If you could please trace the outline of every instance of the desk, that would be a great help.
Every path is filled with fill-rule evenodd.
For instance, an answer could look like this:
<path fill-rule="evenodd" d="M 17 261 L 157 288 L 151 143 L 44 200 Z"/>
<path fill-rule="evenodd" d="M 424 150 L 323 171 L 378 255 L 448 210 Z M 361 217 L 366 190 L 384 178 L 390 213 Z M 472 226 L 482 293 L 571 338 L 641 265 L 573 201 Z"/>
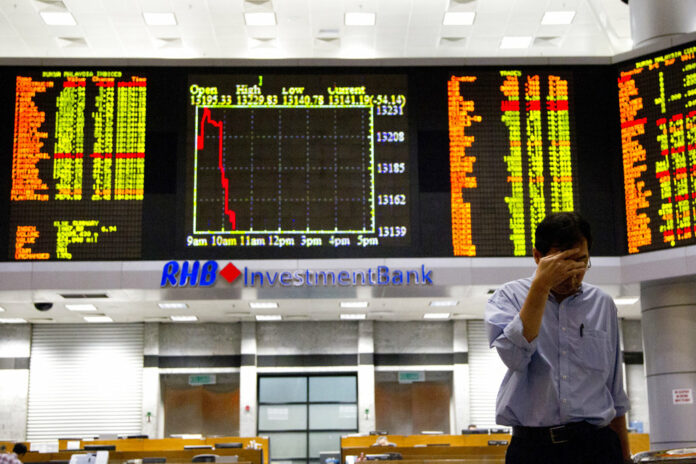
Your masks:
<path fill-rule="evenodd" d="M 174 451 L 170 450 L 118 451 L 109 451 L 109 463 L 119 463 L 146 457 L 161 457 L 166 458 L 167 464 L 174 463 L 190 463 L 193 457 L 200 454 L 215 454 L 221 456 L 238 456 L 239 462 L 243 462 L 251 464 L 262 464 L 262 450 L 231 448 L 223 448 L 214 450 L 178 450 Z M 34 463 L 47 463 L 51 461 L 69 461 L 72 454 L 85 454 L 91 451 L 77 450 L 71 451 L 60 451 L 56 453 L 48 453 L 28 452 L 22 460 L 25 464 Z"/>
<path fill-rule="evenodd" d="M 397 447 L 412 447 L 420 445 L 428 445 L 447 444 L 451 447 L 466 446 L 487 446 L 489 441 L 510 441 L 512 435 L 506 434 L 473 434 L 469 435 L 387 435 L 388 441 L 397 445 Z M 376 442 L 377 436 L 372 435 L 368 436 L 346 436 L 341 438 L 341 449 L 349 447 L 369 447 Z M 632 454 L 650 450 L 649 434 L 629 433 L 629 443 Z M 373 447 L 369 454 L 376 454 L 393 451 L 395 447 Z M 380 449 L 386 451 L 375 451 Z"/>

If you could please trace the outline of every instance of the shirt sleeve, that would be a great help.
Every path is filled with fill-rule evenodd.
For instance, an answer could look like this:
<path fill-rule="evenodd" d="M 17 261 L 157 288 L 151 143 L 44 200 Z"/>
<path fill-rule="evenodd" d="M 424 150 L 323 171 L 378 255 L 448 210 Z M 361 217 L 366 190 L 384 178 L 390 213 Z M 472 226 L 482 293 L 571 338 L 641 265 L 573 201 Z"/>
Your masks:
<path fill-rule="evenodd" d="M 607 386 L 613 399 L 617 417 L 623 416 L 629 411 L 630 407 L 629 400 L 623 386 L 623 364 L 622 353 L 620 343 L 618 320 L 615 318 L 616 321 L 612 340 L 614 351 L 613 368 L 612 375 L 609 376 Z M 617 311 L 615 306 L 612 307 L 615 316 Z"/>
<path fill-rule="evenodd" d="M 520 371 L 526 369 L 536 349 L 536 339 L 528 343 L 523 334 L 523 325 L 519 315 L 520 308 L 517 302 L 506 295 L 504 291 L 498 290 L 488 301 L 485 311 L 485 323 L 490 347 L 495 348 L 504 364 L 511 370 Z"/>

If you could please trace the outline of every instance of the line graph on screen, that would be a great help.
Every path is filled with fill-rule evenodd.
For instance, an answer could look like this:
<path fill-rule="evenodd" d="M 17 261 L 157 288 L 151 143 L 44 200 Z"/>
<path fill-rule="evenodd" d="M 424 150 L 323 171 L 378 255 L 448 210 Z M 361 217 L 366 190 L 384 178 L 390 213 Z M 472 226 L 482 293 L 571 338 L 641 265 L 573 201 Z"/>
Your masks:
<path fill-rule="evenodd" d="M 260 107 L 237 105 L 196 107 L 193 206 L 193 234 L 227 234 L 302 233 L 323 234 L 346 233 L 375 233 L 374 134 L 374 118 L 372 105 L 349 107 L 323 106 L 301 107 L 280 105 Z"/>

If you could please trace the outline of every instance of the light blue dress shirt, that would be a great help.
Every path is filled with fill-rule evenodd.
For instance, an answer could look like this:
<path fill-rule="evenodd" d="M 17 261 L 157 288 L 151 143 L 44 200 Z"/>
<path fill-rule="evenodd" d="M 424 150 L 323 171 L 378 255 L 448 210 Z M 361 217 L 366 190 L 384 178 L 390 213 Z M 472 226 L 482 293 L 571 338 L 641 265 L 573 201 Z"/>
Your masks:
<path fill-rule="evenodd" d="M 624 390 L 617 310 L 612 298 L 597 287 L 584 283 L 576 294 L 566 298 L 559 304 L 551 294 L 547 300 L 538 337 L 530 343 L 523 337 L 523 326 L 519 314 L 530 288 L 532 279 L 528 278 L 507 283 L 491 296 L 486 307 L 485 319 L 490 347 L 496 348 L 500 357 L 508 369 L 498 392 L 496 407 L 496 422 L 501 425 L 552 426 L 584 420 L 599 426 L 605 426 L 615 417 L 624 415 L 629 410 L 629 402 Z"/>

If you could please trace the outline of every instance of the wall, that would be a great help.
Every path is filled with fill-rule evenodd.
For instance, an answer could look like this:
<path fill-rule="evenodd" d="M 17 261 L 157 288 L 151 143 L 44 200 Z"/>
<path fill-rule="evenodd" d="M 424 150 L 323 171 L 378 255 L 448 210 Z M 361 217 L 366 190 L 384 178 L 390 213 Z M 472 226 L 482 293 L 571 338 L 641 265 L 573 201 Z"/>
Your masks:
<path fill-rule="evenodd" d="M 26 435 L 27 404 L 29 384 L 29 370 L 31 326 L 27 325 L 0 325 L 0 386 L 0 431 L 0 440 L 16 441 L 24 439 Z"/>
<path fill-rule="evenodd" d="M 469 406 L 470 400 L 467 331 L 467 320 L 439 322 L 398 322 L 386 321 L 334 322 L 284 322 L 204 324 L 147 323 L 144 332 L 143 412 L 151 412 L 150 421 L 143 417 L 143 432 L 153 437 L 164 436 L 164 412 L 161 393 L 161 374 L 217 373 L 239 375 L 240 393 L 240 435 L 254 435 L 256 428 L 256 386 L 258 373 L 298 372 L 358 372 L 359 390 L 360 432 L 375 430 L 374 385 L 376 375 L 404 370 L 418 370 L 430 375 L 438 372 L 447 373 L 452 380 L 452 396 L 450 408 L 450 429 L 454 434 L 469 422 Z M 18 440 L 25 438 L 31 325 L 1 325 L 0 330 L 0 406 L 0 438 Z M 641 420 L 647 425 L 647 404 L 644 375 L 636 375 L 629 372 L 642 372 L 642 345 L 640 321 L 624 320 L 622 324 L 624 350 L 627 355 L 627 389 L 633 394 L 631 420 Z M 366 409 L 371 410 L 367 417 L 362 413 Z"/>

